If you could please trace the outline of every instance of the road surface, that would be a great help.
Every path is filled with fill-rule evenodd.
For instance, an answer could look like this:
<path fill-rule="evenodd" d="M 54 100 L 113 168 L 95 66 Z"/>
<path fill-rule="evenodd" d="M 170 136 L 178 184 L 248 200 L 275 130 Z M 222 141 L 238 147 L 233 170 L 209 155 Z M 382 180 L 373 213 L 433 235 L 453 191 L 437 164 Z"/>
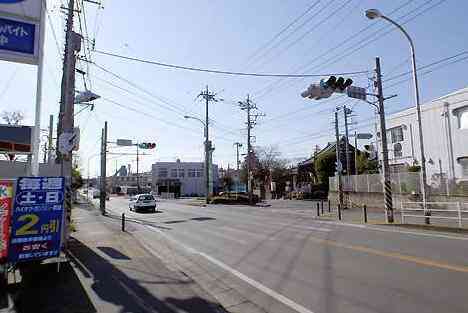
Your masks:
<path fill-rule="evenodd" d="M 113 198 L 106 204 L 109 212 L 115 214 L 125 213 L 128 217 L 138 219 L 156 227 L 177 242 L 204 255 L 207 261 L 235 274 L 256 288 L 258 292 L 283 303 L 294 312 L 314 313 L 329 312 L 363 313 L 368 312 L 439 312 L 468 313 L 468 238 L 459 235 L 423 233 L 397 229 L 384 226 L 363 226 L 314 220 L 313 204 L 305 202 L 299 205 L 280 200 L 267 208 L 240 206 L 211 205 L 206 207 L 189 205 L 186 200 L 164 200 L 158 202 L 161 213 L 151 214 L 129 212 L 127 199 Z M 276 307 L 270 302 L 261 302 L 265 311 L 274 312 Z"/>

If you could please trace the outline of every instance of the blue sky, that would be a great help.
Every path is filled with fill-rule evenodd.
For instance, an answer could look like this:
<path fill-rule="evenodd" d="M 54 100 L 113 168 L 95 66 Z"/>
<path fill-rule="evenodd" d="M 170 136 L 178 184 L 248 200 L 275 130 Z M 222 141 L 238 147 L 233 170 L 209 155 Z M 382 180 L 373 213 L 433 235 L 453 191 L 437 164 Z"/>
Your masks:
<path fill-rule="evenodd" d="M 415 41 L 418 64 L 422 66 L 468 49 L 466 41 L 468 30 L 466 15 L 468 4 L 463 1 L 420 0 L 376 1 L 365 0 L 225 1 L 150 1 L 146 0 L 122 1 L 103 0 L 104 10 L 92 4 L 85 4 L 88 37 L 96 40 L 96 49 L 161 62 L 205 68 L 265 73 L 300 73 L 323 74 L 341 72 L 369 71 L 353 78 L 356 86 L 368 86 L 376 55 L 381 58 L 384 79 L 410 70 L 408 42 L 385 21 L 370 21 L 363 15 L 366 8 L 377 8 L 400 22 L 413 19 L 404 25 Z M 335 96 L 328 100 L 314 101 L 301 99 L 300 93 L 317 78 L 279 80 L 275 78 L 239 77 L 176 70 L 132 62 L 92 53 L 95 62 L 139 86 L 139 90 L 91 65 L 89 69 L 92 90 L 107 100 L 97 100 L 94 112 L 85 111 L 77 116 L 76 123 L 83 130 L 80 151 L 81 165 L 85 170 L 90 159 L 91 176 L 96 173 L 98 166 L 97 157 L 91 157 L 99 151 L 99 136 L 105 120 L 109 121 L 109 139 L 121 138 L 157 142 L 158 148 L 143 158 L 142 167 L 146 171 L 154 161 L 172 161 L 179 158 L 185 161 L 201 161 L 203 157 L 203 132 L 200 123 L 182 118 L 185 113 L 203 117 L 204 105 L 196 97 L 206 85 L 226 101 L 210 104 L 210 116 L 213 120 L 211 134 L 215 148 L 214 161 L 222 166 L 235 165 L 235 141 L 245 142 L 245 113 L 235 104 L 249 94 L 266 117 L 260 119 L 253 132 L 258 146 L 276 145 L 286 158 L 304 158 L 310 155 L 316 145 L 322 146 L 333 140 L 332 119 L 335 106 L 344 103 L 354 108 L 356 122 L 371 118 L 374 110 L 365 103 Z M 13 64 L 0 61 L 0 111 L 18 109 L 26 113 L 26 123 L 31 124 L 34 118 L 35 70 L 33 66 Z M 466 86 L 468 59 L 454 64 L 441 63 L 441 68 L 421 77 L 421 94 L 424 102 Z M 48 23 L 46 46 L 46 60 L 42 128 L 47 128 L 48 114 L 57 114 L 60 89 L 61 63 L 59 52 Z M 399 95 L 386 103 L 386 112 L 394 112 L 414 104 L 410 80 L 396 85 L 400 78 L 384 84 L 385 93 Z M 63 46 L 63 15 L 59 9 L 60 1 L 48 1 L 50 18 L 61 50 Z M 314 3 L 312 9 L 264 49 L 258 50 Z M 112 157 L 108 165 L 111 171 L 117 166 L 134 162 L 133 157 Z M 352 126 L 360 131 L 372 129 L 368 121 Z M 82 79 L 77 74 L 77 89 L 83 89 Z M 132 152 L 128 149 L 111 147 L 115 151 Z M 105 80 L 132 93 L 110 86 Z M 115 101 L 133 111 L 108 101 Z M 250 57 L 257 51 L 257 58 Z"/>

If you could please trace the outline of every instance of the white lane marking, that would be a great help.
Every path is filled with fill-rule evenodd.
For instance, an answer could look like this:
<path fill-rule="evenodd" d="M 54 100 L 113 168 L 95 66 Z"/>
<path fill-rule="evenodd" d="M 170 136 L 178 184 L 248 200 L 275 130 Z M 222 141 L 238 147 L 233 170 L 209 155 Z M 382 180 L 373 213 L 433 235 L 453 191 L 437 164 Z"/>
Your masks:
<path fill-rule="evenodd" d="M 222 262 L 208 255 L 193 248 L 189 247 L 178 241 L 174 239 L 169 235 L 164 232 L 149 225 L 145 226 L 155 232 L 159 233 L 168 240 L 184 249 L 189 253 L 198 255 L 203 257 L 209 261 L 254 287 L 271 297 L 300 313 L 315 313 L 290 299 L 267 287 L 259 282 L 254 280 L 238 271 L 234 269 Z M 145 244 L 143 244 L 153 255 L 157 256 L 158 254 Z"/>
<path fill-rule="evenodd" d="M 311 230 L 327 232 L 331 232 L 332 230 L 333 229 L 319 227 L 307 226 L 297 225 L 293 225 L 290 227 L 304 230 Z"/>

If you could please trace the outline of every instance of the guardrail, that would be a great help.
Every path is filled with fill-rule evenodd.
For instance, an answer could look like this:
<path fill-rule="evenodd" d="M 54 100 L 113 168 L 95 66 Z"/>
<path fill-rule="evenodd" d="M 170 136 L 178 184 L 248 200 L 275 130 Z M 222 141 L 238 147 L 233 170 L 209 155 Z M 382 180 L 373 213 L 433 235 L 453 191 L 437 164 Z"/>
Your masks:
<path fill-rule="evenodd" d="M 458 221 L 459 228 L 463 228 L 463 220 L 468 220 L 468 215 L 463 217 L 463 214 L 468 214 L 468 203 L 456 202 L 426 202 L 426 210 L 423 206 L 423 202 L 402 202 L 400 211 L 401 215 L 401 221 L 403 225 L 407 217 L 431 219 L 454 220 Z M 422 214 L 415 214 L 418 212 L 422 212 Z M 436 212 L 436 215 L 431 214 Z M 444 207 L 446 208 L 439 208 Z"/>

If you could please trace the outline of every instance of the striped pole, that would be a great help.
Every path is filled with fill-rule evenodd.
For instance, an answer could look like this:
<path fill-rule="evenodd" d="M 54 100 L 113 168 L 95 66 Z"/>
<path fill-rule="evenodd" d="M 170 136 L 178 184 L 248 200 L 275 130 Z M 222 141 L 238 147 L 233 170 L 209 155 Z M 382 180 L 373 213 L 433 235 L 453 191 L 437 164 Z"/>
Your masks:
<path fill-rule="evenodd" d="M 393 223 L 394 221 L 393 207 L 392 196 L 392 190 L 391 181 L 385 179 L 384 184 L 384 199 L 385 203 L 386 221 L 388 223 Z"/>

